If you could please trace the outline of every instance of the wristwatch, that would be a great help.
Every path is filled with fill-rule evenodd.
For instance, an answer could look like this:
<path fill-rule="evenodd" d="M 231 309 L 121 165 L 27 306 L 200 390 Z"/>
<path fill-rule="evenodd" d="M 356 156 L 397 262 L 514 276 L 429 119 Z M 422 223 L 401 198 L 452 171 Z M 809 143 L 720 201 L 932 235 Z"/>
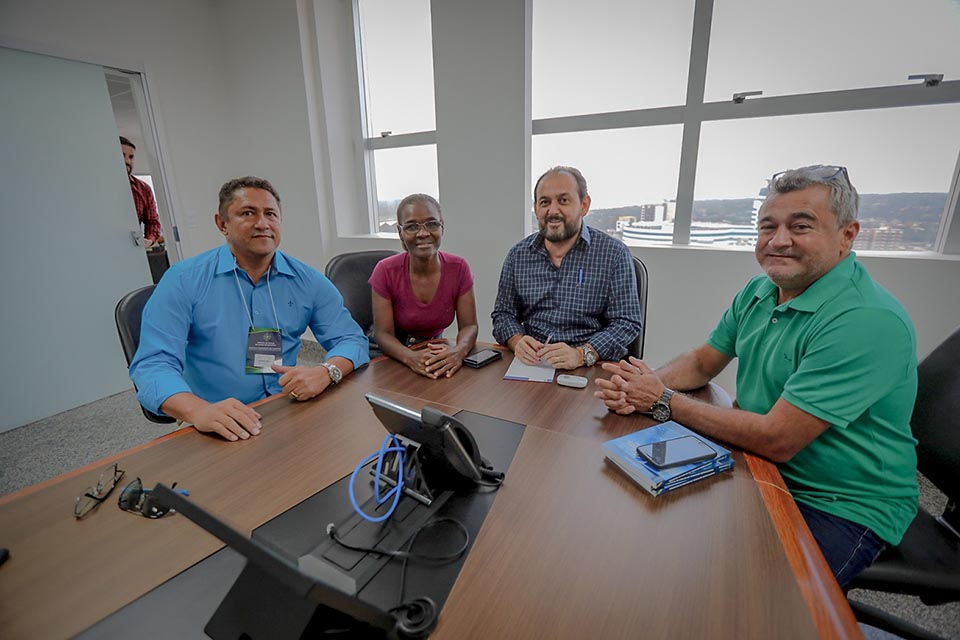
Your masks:
<path fill-rule="evenodd" d="M 338 384 L 343 378 L 343 374 L 341 370 L 335 365 L 331 363 L 327 362 L 322 362 L 320 365 L 327 369 L 329 375 L 331 380 L 331 384 L 334 385 Z"/>
<path fill-rule="evenodd" d="M 665 388 L 661 396 L 650 408 L 650 414 L 656 421 L 663 422 L 670 420 L 671 414 L 670 401 L 675 391 L 668 388 Z"/>
<path fill-rule="evenodd" d="M 598 355 L 595 349 L 589 343 L 585 343 L 579 348 L 582 350 L 584 363 L 585 366 L 594 366 L 598 359 Z"/>

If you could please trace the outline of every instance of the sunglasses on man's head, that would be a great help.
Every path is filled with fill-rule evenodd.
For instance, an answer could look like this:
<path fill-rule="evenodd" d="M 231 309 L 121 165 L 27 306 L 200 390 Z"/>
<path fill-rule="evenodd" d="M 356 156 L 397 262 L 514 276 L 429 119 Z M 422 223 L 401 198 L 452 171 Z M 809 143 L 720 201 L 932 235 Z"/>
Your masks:
<path fill-rule="evenodd" d="M 849 185 L 849 175 L 846 167 L 837 165 L 815 165 L 813 166 L 804 168 L 806 175 L 816 180 L 823 181 L 830 181 L 841 175 Z M 771 184 L 776 183 L 777 180 L 786 174 L 796 170 L 786 170 L 775 173 L 770 180 Z"/>

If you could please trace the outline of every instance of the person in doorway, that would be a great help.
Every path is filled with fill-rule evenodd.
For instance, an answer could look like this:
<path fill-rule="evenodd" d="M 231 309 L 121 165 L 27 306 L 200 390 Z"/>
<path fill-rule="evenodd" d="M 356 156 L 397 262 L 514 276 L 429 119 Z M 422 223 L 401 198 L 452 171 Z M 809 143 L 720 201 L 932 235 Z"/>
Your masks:
<path fill-rule="evenodd" d="M 133 175 L 135 161 L 136 147 L 128 138 L 121 136 L 119 138 L 123 157 L 127 172 L 138 221 L 142 227 L 144 246 L 147 250 L 163 244 L 162 231 L 154 195 L 149 185 Z"/>

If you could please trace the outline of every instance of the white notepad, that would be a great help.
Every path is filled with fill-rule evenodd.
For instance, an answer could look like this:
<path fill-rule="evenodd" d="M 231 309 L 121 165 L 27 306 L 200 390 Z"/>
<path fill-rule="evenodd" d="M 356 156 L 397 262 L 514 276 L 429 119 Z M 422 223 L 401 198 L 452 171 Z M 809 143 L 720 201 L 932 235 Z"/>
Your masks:
<path fill-rule="evenodd" d="M 538 365 L 528 365 L 522 362 L 519 358 L 515 357 L 504 375 L 504 379 L 552 383 L 554 376 L 556 370 L 548 364 L 542 363 Z"/>

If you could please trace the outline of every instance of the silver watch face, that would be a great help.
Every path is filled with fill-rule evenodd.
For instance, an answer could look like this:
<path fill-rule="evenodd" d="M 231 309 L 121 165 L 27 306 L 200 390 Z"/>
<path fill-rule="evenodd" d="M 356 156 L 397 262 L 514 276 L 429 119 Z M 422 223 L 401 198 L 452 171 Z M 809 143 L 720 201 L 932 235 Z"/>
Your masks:
<path fill-rule="evenodd" d="M 659 401 L 651 407 L 651 416 L 656 420 L 660 422 L 664 422 L 670 419 L 671 415 L 670 405 Z"/>
<path fill-rule="evenodd" d="M 341 370 L 335 365 L 328 363 L 323 363 L 323 365 L 327 370 L 330 376 L 332 384 L 336 384 L 339 383 L 343 376 Z"/>
<path fill-rule="evenodd" d="M 584 347 L 584 362 L 586 366 L 594 366 L 597 360 L 597 356 L 596 352 L 589 348 Z"/>

